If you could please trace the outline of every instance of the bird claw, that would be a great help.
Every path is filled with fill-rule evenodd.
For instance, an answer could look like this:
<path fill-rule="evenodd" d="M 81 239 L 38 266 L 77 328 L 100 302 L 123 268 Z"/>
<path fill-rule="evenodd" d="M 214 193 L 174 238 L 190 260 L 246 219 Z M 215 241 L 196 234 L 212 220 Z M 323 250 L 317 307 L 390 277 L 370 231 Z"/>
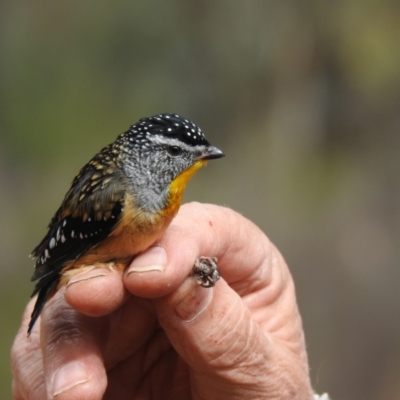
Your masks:
<path fill-rule="evenodd" d="M 208 257 L 202 256 L 197 258 L 195 262 L 194 266 L 192 270 L 195 275 L 198 284 L 203 287 L 208 288 L 213 287 L 220 278 L 220 273 L 218 269 L 217 262 L 218 261 L 216 257 Z"/>

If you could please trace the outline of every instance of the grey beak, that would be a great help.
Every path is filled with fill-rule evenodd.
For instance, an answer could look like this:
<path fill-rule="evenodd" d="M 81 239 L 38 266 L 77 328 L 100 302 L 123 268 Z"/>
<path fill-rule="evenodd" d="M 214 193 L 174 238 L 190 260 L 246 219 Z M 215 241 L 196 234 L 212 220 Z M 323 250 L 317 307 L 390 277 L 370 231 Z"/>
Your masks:
<path fill-rule="evenodd" d="M 225 156 L 225 155 L 222 151 L 217 148 L 213 146 L 209 146 L 198 158 L 200 160 L 208 160 L 217 159 Z"/>

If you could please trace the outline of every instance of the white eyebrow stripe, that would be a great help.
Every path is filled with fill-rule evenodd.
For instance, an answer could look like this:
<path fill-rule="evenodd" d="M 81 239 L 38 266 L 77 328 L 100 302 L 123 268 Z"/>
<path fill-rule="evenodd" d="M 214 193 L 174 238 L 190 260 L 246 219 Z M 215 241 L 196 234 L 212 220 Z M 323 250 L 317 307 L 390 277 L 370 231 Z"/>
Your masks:
<path fill-rule="evenodd" d="M 148 139 L 157 144 L 164 145 L 172 146 L 176 146 L 180 147 L 184 150 L 191 152 L 195 149 L 200 150 L 207 146 L 205 145 L 188 145 L 185 143 L 177 139 L 173 138 L 166 138 L 160 135 L 154 135 Z"/>

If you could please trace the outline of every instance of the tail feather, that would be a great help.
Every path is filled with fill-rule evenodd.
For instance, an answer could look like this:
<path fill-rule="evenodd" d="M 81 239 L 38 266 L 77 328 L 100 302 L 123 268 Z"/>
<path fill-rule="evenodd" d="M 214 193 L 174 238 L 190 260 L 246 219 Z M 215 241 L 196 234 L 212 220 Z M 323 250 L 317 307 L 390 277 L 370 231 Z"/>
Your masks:
<path fill-rule="evenodd" d="M 32 295 L 33 297 L 37 292 L 38 295 L 31 317 L 28 328 L 28 337 L 29 337 L 35 324 L 41 313 L 47 301 L 54 291 L 57 285 L 58 281 L 58 274 L 55 278 L 53 275 L 52 279 L 47 279 L 45 283 L 43 280 L 38 282 Z"/>

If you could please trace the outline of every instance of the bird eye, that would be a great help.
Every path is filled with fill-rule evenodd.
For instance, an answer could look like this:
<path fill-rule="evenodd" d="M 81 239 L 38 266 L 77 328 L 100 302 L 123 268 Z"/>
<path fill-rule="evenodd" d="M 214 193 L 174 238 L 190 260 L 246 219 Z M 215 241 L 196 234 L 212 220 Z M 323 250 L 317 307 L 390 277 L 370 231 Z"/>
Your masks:
<path fill-rule="evenodd" d="M 172 156 L 178 156 L 180 153 L 181 155 L 182 149 L 178 146 L 169 146 L 167 149 L 168 153 Z"/>

